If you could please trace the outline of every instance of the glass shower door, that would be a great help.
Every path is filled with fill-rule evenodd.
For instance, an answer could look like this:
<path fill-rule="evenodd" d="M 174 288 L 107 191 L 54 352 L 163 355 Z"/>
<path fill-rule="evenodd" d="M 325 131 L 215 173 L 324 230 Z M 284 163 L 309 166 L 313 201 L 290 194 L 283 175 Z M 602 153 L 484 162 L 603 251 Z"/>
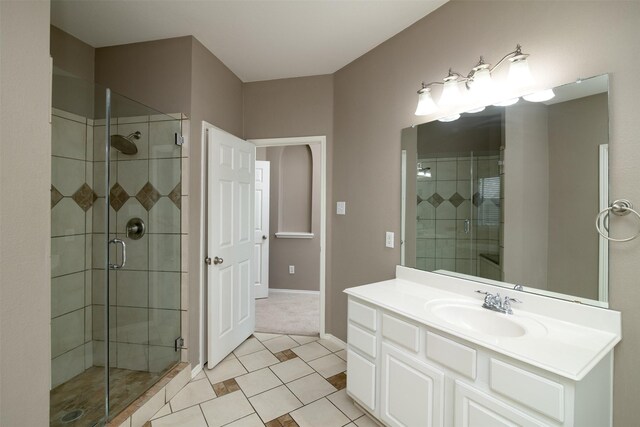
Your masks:
<path fill-rule="evenodd" d="M 147 390 L 180 360 L 181 310 L 181 146 L 176 144 L 176 135 L 182 135 L 180 119 L 156 111 L 123 96 L 110 93 L 110 126 L 105 149 L 109 149 L 109 181 L 105 188 L 109 206 L 109 240 L 100 242 L 109 246 L 109 275 L 104 278 L 108 281 L 109 321 L 109 353 L 104 356 L 109 359 L 108 382 L 108 419 L 111 419 Z"/>
<path fill-rule="evenodd" d="M 181 305 L 181 214 L 182 200 L 180 139 L 183 123 L 182 116 L 171 116 L 164 114 L 58 69 L 54 69 L 52 107 L 51 248 L 51 330 L 52 344 L 50 410 L 50 426 L 85 426 L 104 425 L 140 396 L 180 361 Z"/>

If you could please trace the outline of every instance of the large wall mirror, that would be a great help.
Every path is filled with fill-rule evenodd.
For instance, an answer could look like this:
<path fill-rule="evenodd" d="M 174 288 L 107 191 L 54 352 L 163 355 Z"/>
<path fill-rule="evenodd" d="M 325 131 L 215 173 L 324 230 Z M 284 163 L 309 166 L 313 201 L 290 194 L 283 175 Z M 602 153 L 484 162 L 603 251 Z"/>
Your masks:
<path fill-rule="evenodd" d="M 608 300 L 608 243 L 595 230 L 595 218 L 599 211 L 608 206 L 608 75 L 603 75 L 552 88 L 555 97 L 542 102 L 521 101 L 505 107 L 490 106 L 479 112 L 463 114 L 455 121 L 432 121 L 402 130 L 402 164 L 403 182 L 401 263 L 407 266 L 512 287 L 519 284 L 527 291 L 604 306 Z"/>

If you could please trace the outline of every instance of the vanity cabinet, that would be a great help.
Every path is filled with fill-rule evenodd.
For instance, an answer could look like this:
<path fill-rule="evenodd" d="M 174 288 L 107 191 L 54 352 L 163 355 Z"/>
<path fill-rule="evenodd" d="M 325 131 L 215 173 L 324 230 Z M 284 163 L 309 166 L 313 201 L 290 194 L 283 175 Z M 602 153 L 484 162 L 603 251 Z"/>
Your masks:
<path fill-rule="evenodd" d="M 537 427 L 542 426 L 565 427 L 605 427 L 611 424 L 611 384 L 612 356 L 610 351 L 581 381 L 575 381 L 548 371 L 445 332 L 368 301 L 349 295 L 348 308 L 348 338 L 347 391 L 354 401 L 383 424 L 390 427 L 504 427 L 508 426 Z"/>

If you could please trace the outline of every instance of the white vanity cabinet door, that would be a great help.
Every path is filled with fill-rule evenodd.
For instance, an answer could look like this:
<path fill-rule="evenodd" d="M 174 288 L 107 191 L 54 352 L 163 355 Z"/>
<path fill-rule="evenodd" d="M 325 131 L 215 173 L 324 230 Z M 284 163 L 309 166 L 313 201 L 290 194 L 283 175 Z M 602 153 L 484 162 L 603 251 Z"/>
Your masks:
<path fill-rule="evenodd" d="M 454 413 L 455 427 L 546 427 L 548 425 L 522 412 L 482 391 L 476 389 L 457 380 L 455 382 L 455 392 Z"/>
<path fill-rule="evenodd" d="M 376 375 L 376 365 L 352 350 L 350 348 L 347 353 L 347 392 L 368 410 L 375 413 Z"/>
<path fill-rule="evenodd" d="M 444 372 L 422 362 L 387 344 L 383 344 L 381 352 L 380 416 L 385 423 L 392 427 L 442 427 L 444 414 Z"/>

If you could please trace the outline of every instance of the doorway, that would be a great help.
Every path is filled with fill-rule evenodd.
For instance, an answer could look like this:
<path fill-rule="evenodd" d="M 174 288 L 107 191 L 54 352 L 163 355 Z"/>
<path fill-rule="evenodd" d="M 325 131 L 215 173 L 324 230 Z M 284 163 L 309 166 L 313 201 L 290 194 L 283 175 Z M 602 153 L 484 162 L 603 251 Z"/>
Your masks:
<path fill-rule="evenodd" d="M 256 300 L 256 331 L 261 332 L 324 336 L 325 241 L 326 237 L 326 136 L 310 137 L 249 140 L 257 147 L 256 161 L 269 161 L 271 175 L 270 184 L 270 226 L 267 238 L 255 241 L 271 247 L 255 252 L 263 254 L 268 249 L 271 259 L 269 273 L 268 288 L 263 295 L 268 297 Z"/>

